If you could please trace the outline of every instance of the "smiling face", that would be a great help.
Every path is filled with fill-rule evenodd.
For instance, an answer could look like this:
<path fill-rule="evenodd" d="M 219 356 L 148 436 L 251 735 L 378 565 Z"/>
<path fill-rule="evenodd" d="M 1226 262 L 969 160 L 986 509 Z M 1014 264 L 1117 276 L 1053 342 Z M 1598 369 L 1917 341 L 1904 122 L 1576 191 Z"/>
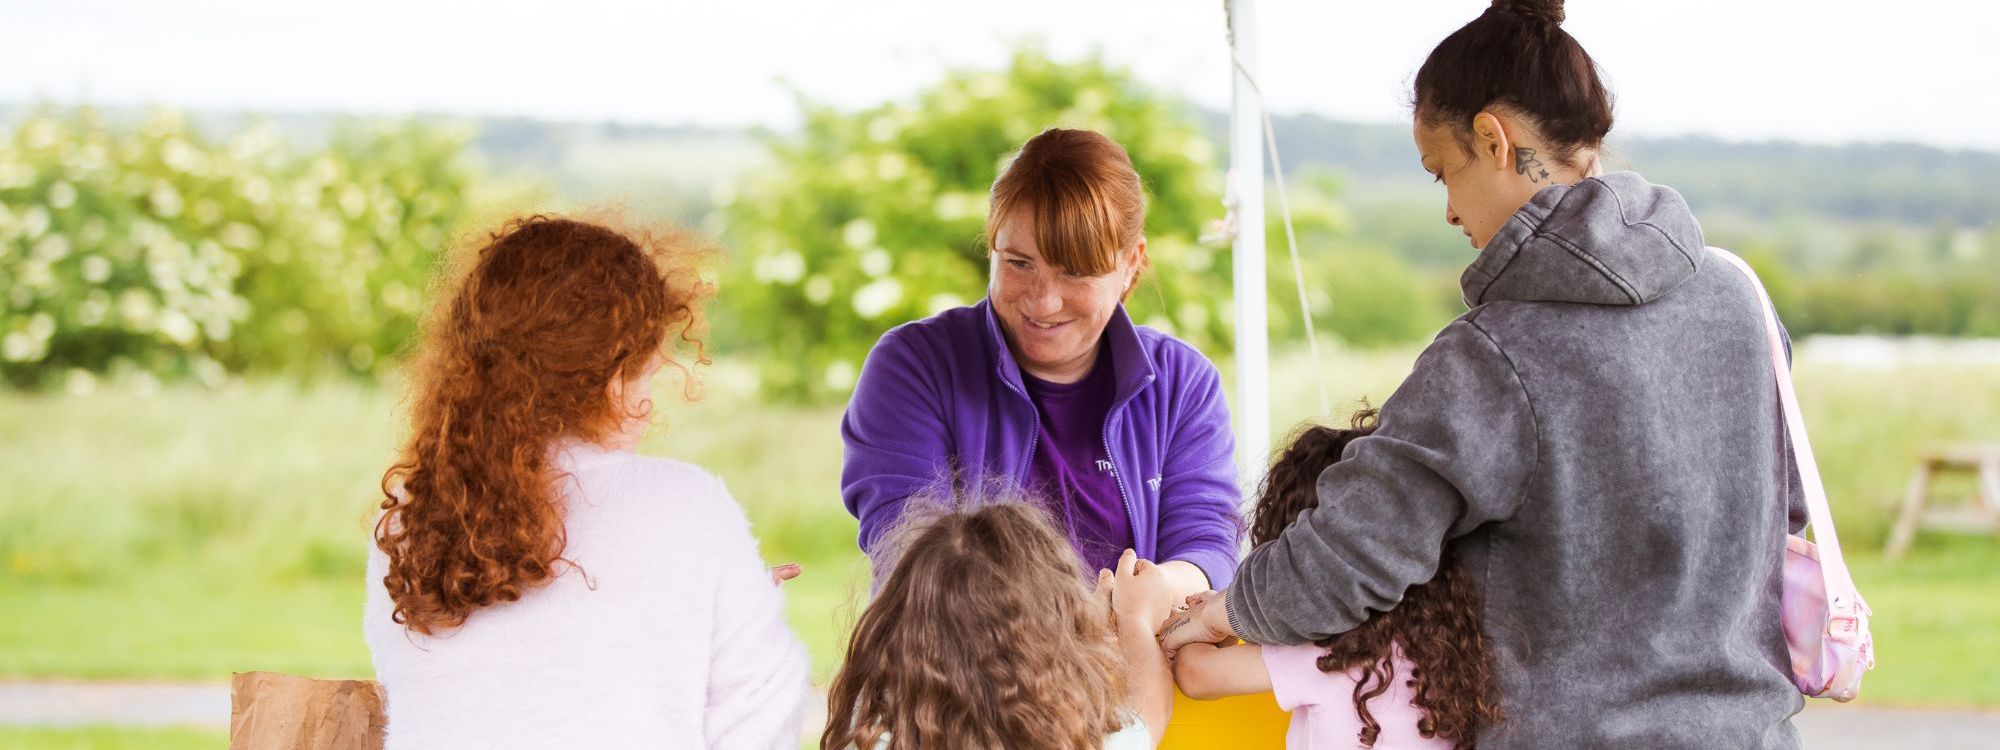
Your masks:
<path fill-rule="evenodd" d="M 1044 260 L 1029 212 L 1018 210 L 1001 223 L 995 235 L 989 296 L 1011 350 L 1023 370 L 1036 378 L 1057 383 L 1076 382 L 1088 374 L 1095 361 L 1104 328 L 1137 276 L 1138 259 L 1144 252 L 1144 241 L 1118 253 L 1115 269 L 1099 275 L 1074 275 Z"/>

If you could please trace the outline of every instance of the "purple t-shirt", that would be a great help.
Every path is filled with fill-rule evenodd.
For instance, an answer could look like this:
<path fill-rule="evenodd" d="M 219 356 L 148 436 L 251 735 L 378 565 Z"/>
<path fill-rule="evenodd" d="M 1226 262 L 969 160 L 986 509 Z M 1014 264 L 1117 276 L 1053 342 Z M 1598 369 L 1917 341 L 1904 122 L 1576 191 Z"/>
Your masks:
<path fill-rule="evenodd" d="M 1073 546 L 1087 566 L 1086 575 L 1093 576 L 1098 568 L 1114 568 L 1123 550 L 1133 546 L 1133 535 L 1125 504 L 1102 434 L 1117 384 L 1106 344 L 1088 376 L 1072 384 L 1046 382 L 1022 372 L 1022 380 L 1039 414 L 1041 428 L 1027 478 L 1028 489 L 1047 502 L 1049 511 L 1064 524 Z"/>

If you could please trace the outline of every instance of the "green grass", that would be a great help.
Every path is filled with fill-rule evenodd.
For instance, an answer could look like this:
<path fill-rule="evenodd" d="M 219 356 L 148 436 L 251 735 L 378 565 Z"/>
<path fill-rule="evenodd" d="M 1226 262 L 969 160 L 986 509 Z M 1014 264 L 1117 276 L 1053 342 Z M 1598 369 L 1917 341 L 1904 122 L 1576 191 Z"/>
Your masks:
<path fill-rule="evenodd" d="M 122 728 L 100 727 L 64 728 L 25 728 L 0 726 L 0 750 L 219 750 L 229 745 L 228 731 L 190 728 Z"/>
<path fill-rule="evenodd" d="M 349 383 L 324 384 L 309 390 L 266 382 L 212 392 L 176 389 L 153 395 L 109 391 L 85 397 L 0 395 L 0 475 L 8 478 L 0 509 L 0 610 L 28 616 L 0 618 L 0 677 L 123 677 L 223 680 L 233 671 L 265 669 L 333 678 L 372 674 L 359 626 L 363 564 L 379 479 L 401 437 L 395 392 Z M 745 408 L 748 396 L 725 387 L 739 378 L 710 375 L 709 397 L 693 404 L 673 404 L 642 451 L 694 461 L 721 474 L 751 517 L 769 560 L 802 562 L 807 573 L 786 585 L 789 617 L 814 654 L 816 676 L 830 676 L 866 575 L 853 544 L 858 527 L 839 505 L 838 408 L 788 409 Z M 663 398 L 678 385 L 662 384 Z"/>
<path fill-rule="evenodd" d="M 359 639 L 362 590 L 357 582 L 310 580 L 283 584 L 271 582 L 210 582 L 211 574 L 169 569 L 136 573 L 131 579 L 76 585 L 37 581 L 0 590 L 0 611 L 22 614 L 0 619 L 0 674 L 12 677 L 131 678 L 226 681 L 232 671 L 266 670 L 333 678 L 371 678 L 367 651 Z"/>
<path fill-rule="evenodd" d="M 1991 537 L 1925 537 L 1905 558 L 1889 565 L 1872 552 L 1849 561 L 1857 583 L 1872 611 L 1871 628 L 1878 654 L 1878 665 L 1864 683 L 1863 700 L 1871 703 L 1916 704 L 1944 707 L 2000 707 L 2000 655 L 1993 647 L 2000 642 L 2000 560 L 2000 545 Z"/>
<path fill-rule="evenodd" d="M 112 391 L 88 396 L 0 394 L 0 613 L 0 678 L 112 678 L 226 680 L 230 672 L 264 669 L 327 677 L 366 677 L 371 671 L 359 627 L 363 559 L 380 476 L 401 437 L 395 390 L 336 381 L 308 388 L 257 382 L 216 391 L 173 389 L 152 395 Z M 1901 564 L 1886 565 L 1875 555 L 1918 446 L 1929 441 L 2000 440 L 2000 373 L 1964 368 L 1853 370 L 1801 361 L 1800 389 L 1855 572 L 1874 608 L 1882 665 L 1869 681 L 1864 701 L 1897 704 L 2000 706 L 2000 625 L 2000 546 L 1991 538 L 1925 537 Z M 750 516 L 768 561 L 800 561 L 807 573 L 785 586 L 791 623 L 812 651 L 817 678 L 830 676 L 866 586 L 865 566 L 854 548 L 856 525 L 839 504 L 839 408 L 762 405 L 742 389 L 748 373 L 727 363 L 707 374 L 708 396 L 695 404 L 673 404 L 642 451 L 696 462 L 721 474 Z M 1340 412 L 1364 396 L 1379 405 L 1407 370 L 1415 350 L 1370 353 L 1333 351 L 1319 370 Z M 1274 439 L 1317 408 L 1313 366 L 1301 352 L 1278 361 L 1272 394 Z"/>

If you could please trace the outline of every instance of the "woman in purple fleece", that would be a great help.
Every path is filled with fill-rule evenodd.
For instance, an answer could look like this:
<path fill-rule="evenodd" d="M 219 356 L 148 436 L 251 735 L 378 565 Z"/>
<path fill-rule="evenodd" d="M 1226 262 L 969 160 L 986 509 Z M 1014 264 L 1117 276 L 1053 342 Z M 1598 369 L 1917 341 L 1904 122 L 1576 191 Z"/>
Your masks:
<path fill-rule="evenodd" d="M 1126 153 L 1117 143 L 1092 131 L 1051 129 L 1029 140 L 993 185 L 986 231 L 992 267 L 987 300 L 897 327 L 883 336 L 868 357 L 842 423 L 844 504 L 860 521 L 860 545 L 883 571 L 880 540 L 895 527 L 912 495 L 934 495 L 948 481 L 958 497 L 994 483 L 1017 486 L 1047 503 L 1086 565 L 1110 569 L 1126 547 L 1159 564 L 1179 593 L 1227 586 L 1237 566 L 1238 500 L 1230 418 L 1214 366 L 1193 347 L 1161 332 L 1133 324 L 1122 305 L 1147 267 L 1143 189 Z"/>

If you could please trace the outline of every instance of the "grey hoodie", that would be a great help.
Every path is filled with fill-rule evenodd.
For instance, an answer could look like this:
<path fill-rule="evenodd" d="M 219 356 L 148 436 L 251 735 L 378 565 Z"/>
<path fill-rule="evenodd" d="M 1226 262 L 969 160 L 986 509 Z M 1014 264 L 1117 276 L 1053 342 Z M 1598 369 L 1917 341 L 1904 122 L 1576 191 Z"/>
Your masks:
<path fill-rule="evenodd" d="M 1760 310 L 1746 277 L 1707 254 L 1699 226 L 1678 194 L 1629 172 L 1543 189 L 1499 231 L 1461 277 L 1468 312 L 1441 331 L 1399 389 L 1382 404 L 1378 431 L 1357 441 L 1317 480 L 1320 505 L 1244 560 L 1226 601 L 1231 623 L 1250 642 L 1302 643 L 1342 632 L 1397 604 L 1409 586 L 1432 578 L 1445 543 L 1454 544 L 1483 597 L 1483 625 L 1491 643 L 1504 722 L 1481 731 L 1480 748 L 1795 748 L 1800 743 L 1789 719 L 1803 704 L 1791 682 L 1779 615 L 1780 569 L 1786 532 L 1803 526 L 1803 511 L 1781 421 Z"/>

